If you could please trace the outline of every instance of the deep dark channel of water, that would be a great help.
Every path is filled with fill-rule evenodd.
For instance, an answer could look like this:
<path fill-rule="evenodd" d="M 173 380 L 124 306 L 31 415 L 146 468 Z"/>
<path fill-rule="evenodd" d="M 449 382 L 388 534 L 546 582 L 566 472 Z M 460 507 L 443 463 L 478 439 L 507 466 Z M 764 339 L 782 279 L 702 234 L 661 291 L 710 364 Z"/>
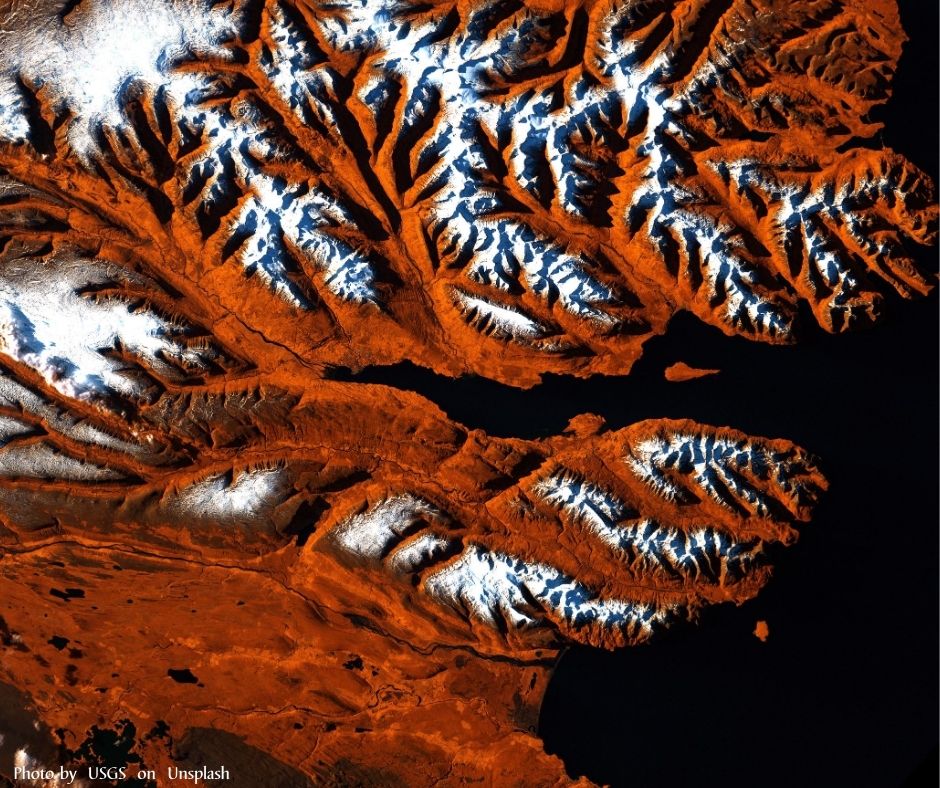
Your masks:
<path fill-rule="evenodd" d="M 937 742 L 938 552 L 937 478 L 938 302 L 936 296 L 914 303 L 893 300 L 884 322 L 873 329 L 837 337 L 814 331 L 797 347 L 771 347 L 725 336 L 687 315 L 676 319 L 665 336 L 652 340 L 632 376 L 580 379 L 553 376 L 527 392 L 476 378 L 449 379 L 409 364 L 369 369 L 353 378 L 418 391 L 462 423 L 498 435 L 534 437 L 560 432 L 574 414 L 599 413 L 615 428 L 646 418 L 686 417 L 755 434 L 792 439 L 817 455 L 831 486 L 797 545 L 776 555 L 776 575 L 756 599 L 740 607 L 707 608 L 698 624 L 678 625 L 650 645 L 611 653 L 580 647 L 570 648 L 560 661 L 545 698 L 539 728 L 548 750 L 562 758 L 571 774 L 614 786 L 741 786 L 897 786 L 930 755 Z M 722 371 L 716 376 L 683 383 L 667 383 L 662 369 L 677 360 Z M 763 644 L 752 634 L 757 619 L 769 622 L 770 638 Z"/>
<path fill-rule="evenodd" d="M 539 728 L 548 751 L 561 756 L 571 776 L 584 775 L 599 783 L 635 788 L 820 786 L 887 787 L 937 784 L 938 655 L 938 299 L 934 296 L 911 304 L 891 297 L 885 318 L 876 328 L 838 337 L 811 329 L 797 347 L 772 347 L 725 336 L 688 315 L 677 316 L 666 335 L 649 341 L 643 358 L 628 377 L 551 377 L 527 392 L 477 378 L 448 379 L 409 364 L 365 370 L 352 379 L 415 390 L 436 403 L 455 420 L 495 435 L 531 438 L 558 433 L 575 414 L 596 412 L 614 428 L 652 417 L 686 417 L 755 434 L 792 439 L 817 455 L 831 488 L 796 546 L 779 554 L 775 576 L 757 599 L 741 606 L 707 609 L 697 625 L 678 625 L 651 645 L 612 653 L 574 646 L 563 655 L 545 698 Z M 900 63 L 892 99 L 880 115 L 887 125 L 882 139 L 937 179 L 937 3 L 902 2 L 902 21 L 911 38 Z M 665 381 L 663 369 L 679 359 L 697 367 L 721 369 L 716 376 L 678 384 Z M 763 644 L 752 633 L 758 618 L 769 622 L 770 638 Z M 922 263 L 936 270 L 936 254 L 921 250 Z"/>

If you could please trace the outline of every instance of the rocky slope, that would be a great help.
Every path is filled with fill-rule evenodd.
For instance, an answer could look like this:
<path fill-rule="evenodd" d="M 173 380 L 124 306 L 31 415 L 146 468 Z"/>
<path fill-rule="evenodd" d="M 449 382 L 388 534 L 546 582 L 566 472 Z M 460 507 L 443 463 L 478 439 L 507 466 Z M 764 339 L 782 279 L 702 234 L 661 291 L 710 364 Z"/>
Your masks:
<path fill-rule="evenodd" d="M 826 330 L 839 331 L 876 320 L 887 287 L 906 297 L 929 291 L 934 279 L 909 261 L 909 244 L 933 241 L 937 214 L 930 180 L 894 153 L 872 146 L 871 111 L 885 100 L 903 38 L 893 2 L 482 2 L 112 2 L 0 4 L 0 630 L 8 706 L 0 765 L 124 762 L 130 769 L 229 765 L 243 785 L 567 784 L 570 780 L 533 734 L 541 696 L 558 651 L 571 641 L 609 648 L 637 644 L 709 604 L 750 599 L 770 577 L 768 545 L 792 543 L 826 484 L 809 455 L 793 444 L 685 421 L 647 421 L 616 431 L 585 414 L 560 435 L 532 441 L 493 437 L 458 424 L 418 393 L 339 379 L 339 372 L 408 360 L 451 376 L 471 373 L 529 388 L 545 373 L 624 374 L 677 310 L 689 310 L 728 333 L 776 343 L 796 340 L 802 304 Z"/>

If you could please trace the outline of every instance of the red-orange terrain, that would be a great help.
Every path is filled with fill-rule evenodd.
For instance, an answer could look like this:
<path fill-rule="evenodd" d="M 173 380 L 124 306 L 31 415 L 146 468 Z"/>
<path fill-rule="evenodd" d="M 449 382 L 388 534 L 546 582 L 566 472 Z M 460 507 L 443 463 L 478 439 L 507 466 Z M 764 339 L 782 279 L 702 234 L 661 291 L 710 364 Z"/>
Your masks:
<path fill-rule="evenodd" d="M 735 0 L 560 2 L 85 0 L 0 4 L 0 775 L 121 763 L 129 773 L 228 767 L 228 785 L 567 785 L 571 780 L 534 734 L 541 697 L 559 650 L 572 641 L 607 648 L 636 645 L 710 604 L 751 599 L 769 578 L 768 546 L 793 542 L 826 484 L 810 455 L 793 444 L 684 420 L 650 420 L 612 431 L 585 406 L 563 434 L 535 441 L 493 436 L 462 426 L 417 392 L 358 382 L 351 371 L 408 360 L 448 376 L 475 374 L 527 389 L 545 374 L 625 374 L 678 310 L 755 341 L 794 342 L 807 318 L 835 333 L 877 320 L 888 289 L 908 298 L 930 291 L 935 276 L 914 266 L 911 249 L 935 241 L 937 211 L 931 182 L 909 162 L 876 144 L 872 110 L 884 103 L 904 39 L 894 2 Z M 681 364 L 666 372 L 676 382 L 712 372 Z"/>

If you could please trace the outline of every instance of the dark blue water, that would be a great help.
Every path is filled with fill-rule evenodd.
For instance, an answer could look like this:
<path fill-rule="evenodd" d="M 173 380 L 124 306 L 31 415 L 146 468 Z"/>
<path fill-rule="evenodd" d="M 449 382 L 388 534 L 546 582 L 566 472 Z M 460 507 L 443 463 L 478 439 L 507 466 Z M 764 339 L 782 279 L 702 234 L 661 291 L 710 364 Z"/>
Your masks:
<path fill-rule="evenodd" d="M 678 627 L 651 646 L 610 653 L 572 647 L 561 660 L 546 697 L 539 726 L 548 750 L 561 756 L 570 774 L 617 786 L 720 786 L 727 788 L 814 786 L 888 787 L 911 783 L 937 785 L 938 458 L 937 296 L 912 304 L 891 298 L 886 319 L 874 329 L 836 338 L 813 330 L 797 348 L 776 348 L 729 338 L 687 316 L 678 316 L 665 336 L 652 340 L 630 378 L 547 378 L 542 385 L 525 392 L 480 379 L 450 380 L 410 365 L 364 371 L 357 379 L 412 389 L 437 402 L 453 419 L 496 435 L 533 438 L 559 432 L 573 415 L 599 413 L 614 428 L 651 417 L 685 417 L 797 442 L 818 455 L 832 487 L 797 546 L 779 555 L 775 577 L 757 599 L 739 608 L 721 607 L 706 611 L 699 625 Z M 912 37 L 901 62 L 892 101 L 882 115 L 887 124 L 883 140 L 937 178 L 937 4 L 902 3 L 904 25 Z M 677 360 L 721 371 L 721 375 L 680 384 L 665 382 L 662 369 Z M 762 644 L 751 633 L 758 618 L 770 623 L 770 639 Z M 935 253 L 921 252 L 923 264 L 935 269 Z"/>
<path fill-rule="evenodd" d="M 651 348 L 636 381 L 585 387 L 583 403 L 604 402 L 600 411 L 617 423 L 641 416 L 686 415 L 706 422 L 729 423 L 751 432 L 792 438 L 819 455 L 832 487 L 797 546 L 779 557 L 775 578 L 757 599 L 741 607 L 708 609 L 699 626 L 676 630 L 651 646 L 612 654 L 575 647 L 563 657 L 545 698 L 540 725 L 547 749 L 562 757 L 570 773 L 617 786 L 721 786 L 725 788 L 824 786 L 938 786 L 938 458 L 938 313 L 936 296 L 916 305 L 893 303 L 889 319 L 873 330 L 839 338 L 814 333 L 797 349 L 760 347 L 720 338 L 716 331 L 681 320 Z M 899 67 L 894 95 L 884 114 L 884 143 L 903 153 L 938 180 L 937 52 L 938 4 L 913 1 L 901 3 L 902 21 L 911 38 Z M 721 376 L 671 387 L 657 380 L 662 365 L 680 358 L 698 366 L 722 368 Z M 750 634 L 757 619 L 768 620 L 771 637 L 763 644 Z M 936 269 L 936 253 L 924 252 L 922 261 Z M 567 408 L 571 384 L 558 387 Z M 620 396 L 625 417 L 615 415 L 614 399 Z"/>

